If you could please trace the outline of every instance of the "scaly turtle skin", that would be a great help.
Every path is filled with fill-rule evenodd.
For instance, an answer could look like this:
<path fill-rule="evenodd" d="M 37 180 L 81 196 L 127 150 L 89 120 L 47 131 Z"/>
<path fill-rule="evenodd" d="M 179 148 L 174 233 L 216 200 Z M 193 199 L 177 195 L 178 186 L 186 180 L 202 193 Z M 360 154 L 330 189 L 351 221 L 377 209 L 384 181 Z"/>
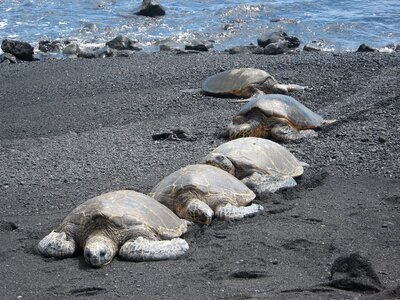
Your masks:
<path fill-rule="evenodd" d="M 219 146 L 206 156 L 204 160 L 205 163 L 221 168 L 244 182 L 250 188 L 254 191 L 259 194 L 265 191 L 274 192 L 280 188 L 296 186 L 296 181 L 292 178 L 303 175 L 303 166 L 306 163 L 301 163 L 293 154 L 284 147 L 270 140 L 254 137 L 247 137 L 233 140 Z"/>
<path fill-rule="evenodd" d="M 325 120 L 319 115 L 315 113 L 299 102 L 295 99 L 289 96 L 277 94 L 258 94 L 253 97 L 244 105 L 241 108 L 228 127 L 227 135 L 231 139 L 242 137 L 269 137 L 282 142 L 318 135 L 312 130 L 307 130 L 320 127 L 335 122 L 335 120 Z"/>
<path fill-rule="evenodd" d="M 43 256 L 62 258 L 69 257 L 75 254 L 79 249 L 83 249 L 85 259 L 87 263 L 94 267 L 100 267 L 111 262 L 119 249 L 119 256 L 124 259 L 137 261 L 146 260 L 153 260 L 174 259 L 185 253 L 188 249 L 188 245 L 185 240 L 177 238 L 187 231 L 187 222 L 180 219 L 171 211 L 149 196 L 130 190 L 122 190 L 104 194 L 88 200 L 77 207 L 64 219 L 60 226 L 40 241 L 37 249 Z"/>
<path fill-rule="evenodd" d="M 172 210 L 180 217 L 196 223 L 210 225 L 214 213 L 217 218 L 228 220 L 240 219 L 254 215 L 264 210 L 261 205 L 254 204 L 247 206 L 255 198 L 255 194 L 238 179 L 226 172 L 220 169 L 209 165 L 201 164 L 185 166 L 184 167 L 167 176 L 152 189 L 150 195 Z"/>
<path fill-rule="evenodd" d="M 293 84 L 279 84 L 273 76 L 263 70 L 252 68 L 241 68 L 239 69 L 232 69 L 214 75 L 207 78 L 202 85 L 202 89 L 203 93 L 216 96 L 223 97 L 235 96 L 248 98 L 260 91 L 267 93 L 274 93 L 287 94 L 291 91 L 304 90 L 305 87 Z"/>

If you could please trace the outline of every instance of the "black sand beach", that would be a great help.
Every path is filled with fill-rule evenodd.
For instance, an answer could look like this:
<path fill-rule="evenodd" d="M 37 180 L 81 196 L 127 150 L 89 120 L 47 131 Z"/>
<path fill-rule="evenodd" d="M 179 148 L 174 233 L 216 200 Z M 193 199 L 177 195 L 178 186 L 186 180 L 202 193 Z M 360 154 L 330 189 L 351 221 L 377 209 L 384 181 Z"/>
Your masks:
<path fill-rule="evenodd" d="M 348 299 L 374 296 L 365 293 L 332 289 L 306 289 L 315 285 L 326 282 L 332 262 L 339 256 L 357 252 L 369 259 L 384 286 L 390 289 L 400 284 L 400 124 L 400 52 L 394 53 L 308 53 L 275 56 L 210 53 L 176 55 L 172 53 L 138 53 L 129 58 L 85 59 L 22 63 L 14 65 L 0 64 L 0 270 L 2 299 L 62 299 L 75 297 L 101 299 Z M 298 186 L 256 201 L 264 206 L 265 212 L 260 216 L 232 223 L 215 220 L 210 227 L 193 227 L 184 237 L 191 247 L 187 255 L 175 261 L 132 263 L 115 258 L 111 264 L 99 269 L 87 267 L 82 256 L 61 260 L 42 258 L 35 250 L 38 241 L 57 225 L 78 204 L 92 197 L 108 191 L 129 188 L 146 193 L 163 177 L 183 166 L 198 162 L 212 149 L 225 141 L 217 136 L 241 105 L 229 101 L 202 95 L 197 89 L 208 76 L 234 67 L 254 67 L 266 70 L 283 83 L 294 83 L 311 87 L 305 92 L 292 94 L 300 101 L 327 119 L 338 119 L 337 123 L 320 132 L 318 137 L 284 145 L 301 160 L 310 164 L 298 182 Z M 183 127 L 197 137 L 196 141 L 153 141 L 151 135 Z"/>

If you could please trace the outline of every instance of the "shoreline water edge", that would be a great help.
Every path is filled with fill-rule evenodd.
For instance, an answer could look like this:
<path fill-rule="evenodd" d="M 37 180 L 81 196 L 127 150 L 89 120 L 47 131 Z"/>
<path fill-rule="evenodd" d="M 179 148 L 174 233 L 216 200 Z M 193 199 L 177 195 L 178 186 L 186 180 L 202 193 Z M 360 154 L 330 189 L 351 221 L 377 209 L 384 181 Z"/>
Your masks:
<path fill-rule="evenodd" d="M 213 51 L 227 52 L 231 54 L 244 53 L 251 53 L 272 55 L 286 53 L 295 53 L 299 51 L 356 52 L 391 52 L 400 50 L 400 45 L 396 43 L 396 33 L 392 32 L 392 27 L 382 28 L 383 40 L 392 42 L 377 47 L 370 42 L 376 43 L 378 34 L 368 29 L 365 34 L 366 40 L 359 45 L 357 49 L 339 48 L 323 39 L 332 40 L 342 38 L 355 45 L 352 41 L 361 40 L 358 32 L 351 33 L 351 29 L 366 30 L 363 26 L 367 26 L 368 22 L 382 26 L 380 21 L 391 19 L 390 10 L 383 9 L 379 12 L 367 6 L 361 10 L 360 15 L 356 14 L 352 18 L 348 16 L 344 17 L 336 24 L 326 25 L 326 29 L 337 26 L 337 32 L 333 31 L 331 39 L 328 31 L 324 33 L 323 38 L 319 38 L 315 28 L 311 29 L 311 24 L 306 25 L 299 33 L 299 28 L 279 25 L 298 25 L 300 20 L 270 15 L 277 3 L 270 7 L 251 1 L 242 5 L 233 1 L 227 4 L 227 13 L 217 3 L 209 3 L 221 9 L 214 16 L 221 31 L 218 35 L 229 37 L 237 31 L 247 37 L 235 41 L 251 41 L 247 44 L 232 45 L 233 41 L 229 42 L 213 36 L 207 27 L 195 29 L 203 34 L 178 33 L 189 24 L 170 28 L 170 33 L 163 33 L 163 38 L 147 41 L 147 36 L 141 36 L 137 39 L 131 37 L 136 35 L 132 32 L 116 32 L 113 39 L 108 38 L 113 36 L 113 30 L 103 33 L 98 32 L 99 29 L 95 23 L 81 21 L 83 28 L 78 31 L 89 33 L 86 38 L 70 36 L 70 37 L 41 39 L 30 43 L 18 39 L 18 32 L 10 32 L 4 31 L 2 44 L 0 52 L 0 61 L 14 62 L 18 59 L 25 60 L 32 60 L 59 59 L 69 57 L 93 58 L 115 56 L 127 56 L 132 55 L 134 51 L 156 52 L 161 51 L 174 51 L 180 53 L 186 53 L 190 51 Z M 154 39 L 157 35 L 157 28 L 162 31 L 164 18 L 168 18 L 168 9 L 155 0 L 143 0 L 142 4 L 135 9 L 131 9 L 129 13 L 145 23 L 144 28 L 135 28 L 146 34 L 146 25 L 156 31 L 147 33 Z M 96 7 L 92 7 L 94 16 L 98 16 L 97 22 L 101 22 L 101 18 L 105 18 L 107 12 L 112 15 L 117 14 L 111 8 L 117 3 L 98 3 Z M 320 7 L 315 3 L 308 3 L 304 8 L 303 16 L 298 10 L 298 17 L 302 18 L 312 17 L 315 22 L 319 21 L 317 17 L 324 4 Z M 339 18 L 340 12 L 346 8 L 352 10 L 357 8 L 356 2 L 353 6 L 326 7 L 326 13 Z M 256 24 L 257 30 L 245 27 L 236 27 L 235 22 L 239 24 L 247 22 L 247 18 L 258 20 Z M 58 11 L 62 12 L 64 6 L 60 5 L 48 11 L 39 9 L 38 14 L 43 13 L 45 19 Z M 225 25 L 218 19 L 217 14 L 228 15 L 235 12 L 239 14 Z M 20 27 L 22 23 L 13 20 L 20 30 L 28 32 L 33 29 L 31 24 L 25 29 Z M 21 13 L 29 7 L 41 4 L 31 2 L 27 7 L 21 6 Z M 11 14 L 16 7 L 10 6 L 3 6 Z M 185 12 L 173 18 L 184 18 Z M 185 38 L 175 38 L 176 34 L 186 36 Z M 171 4 L 176 11 L 178 3 Z M 292 3 L 294 9 L 299 9 L 296 3 Z M 308 30 L 313 34 L 313 39 L 307 34 Z M 296 32 L 299 36 L 291 36 L 292 31 Z M 202 10 L 201 5 L 197 8 L 200 15 Z M 3 19 L 1 24 L 4 29 L 6 23 Z M 186 14 L 194 14 L 186 8 Z M 307 15 L 306 7 L 312 11 Z M 369 12 L 372 16 L 367 22 Z M 44 26 L 44 37 L 47 30 Z M 278 26 L 267 25 L 272 23 Z M 36 32 L 35 36 L 42 35 Z M 72 11 L 72 6 L 67 9 Z M 108 9 L 103 11 L 106 5 Z"/>
<path fill-rule="evenodd" d="M 398 30 L 400 22 L 396 13 L 400 8 L 398 1 L 390 0 L 379 2 L 357 0 L 337 3 L 327 0 L 310 0 L 305 2 L 298 0 L 283 1 L 229 0 L 222 3 L 217 0 L 187 2 L 182 0 L 174 1 L 144 1 L 141 6 L 139 1 L 123 0 L 113 1 L 107 0 L 62 2 L 50 0 L 30 0 L 26 1 L 0 1 L 0 11 L 4 11 L 0 18 L 0 40 L 7 38 L 30 42 L 37 50 L 41 41 L 77 42 L 80 47 L 102 47 L 108 41 L 120 34 L 138 42 L 138 46 L 147 51 L 158 51 L 159 45 L 164 44 L 179 48 L 197 39 L 214 43 L 214 49 L 221 51 L 240 45 L 255 43 L 256 38 L 262 34 L 283 31 L 300 38 L 304 44 L 309 44 L 328 51 L 355 51 L 360 44 L 365 43 L 375 48 L 383 48 L 387 45 L 399 42 L 400 38 Z M 141 9 L 147 6 L 155 9 Z"/>
<path fill-rule="evenodd" d="M 0 62 L 16 63 L 18 61 L 28 61 L 73 58 L 102 58 L 115 56 L 128 57 L 139 51 L 152 52 L 169 51 L 178 54 L 206 52 L 209 51 L 233 54 L 255 54 L 268 55 L 291 54 L 297 54 L 301 52 L 322 52 L 341 53 L 336 51 L 330 51 L 324 50 L 316 44 L 302 44 L 298 37 L 292 36 L 283 31 L 275 31 L 277 32 L 267 33 L 257 38 L 254 44 L 236 46 L 222 51 L 213 50 L 213 41 L 198 40 L 194 40 L 189 44 L 178 46 L 172 46 L 168 44 L 163 44 L 159 45 L 156 51 L 154 47 L 149 51 L 138 46 L 138 41 L 129 39 L 129 38 L 121 35 L 107 42 L 103 46 L 95 45 L 82 45 L 74 41 L 67 40 L 63 41 L 59 40 L 45 40 L 38 43 L 38 48 L 34 48 L 31 44 L 21 41 L 9 39 L 4 39 L 1 44 Z M 400 44 L 391 44 L 381 48 L 374 48 L 366 44 L 361 44 L 355 52 L 377 52 L 390 53 L 400 51 Z"/>

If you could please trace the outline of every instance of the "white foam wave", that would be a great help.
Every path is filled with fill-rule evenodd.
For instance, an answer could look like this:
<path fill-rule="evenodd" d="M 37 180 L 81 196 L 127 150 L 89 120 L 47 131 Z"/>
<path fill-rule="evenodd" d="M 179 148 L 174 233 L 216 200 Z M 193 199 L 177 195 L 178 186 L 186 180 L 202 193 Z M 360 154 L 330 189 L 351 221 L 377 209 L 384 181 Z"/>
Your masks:
<path fill-rule="evenodd" d="M 386 47 L 378 48 L 379 53 L 380 52 L 387 53 L 391 53 L 395 52 L 395 49 L 393 47 L 389 46 L 384 46 Z"/>
<path fill-rule="evenodd" d="M 224 16 L 229 16 L 244 15 L 248 16 L 253 14 L 257 14 L 261 12 L 265 13 L 270 12 L 266 5 L 261 4 L 259 5 L 247 5 L 243 4 L 225 9 L 222 14 Z"/>
<path fill-rule="evenodd" d="M 8 24 L 7 19 L 4 19 L 0 21 L 0 29 L 4 29 L 3 28 L 7 27 Z"/>

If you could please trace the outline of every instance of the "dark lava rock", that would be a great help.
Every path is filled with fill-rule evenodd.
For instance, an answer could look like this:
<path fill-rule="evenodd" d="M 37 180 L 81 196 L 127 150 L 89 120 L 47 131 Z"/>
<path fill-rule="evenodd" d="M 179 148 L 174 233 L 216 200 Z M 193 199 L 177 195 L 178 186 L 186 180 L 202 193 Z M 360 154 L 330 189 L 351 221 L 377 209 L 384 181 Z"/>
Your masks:
<path fill-rule="evenodd" d="M 211 48 L 213 47 L 212 43 L 206 41 L 194 40 L 193 40 L 191 44 L 187 45 L 185 45 L 185 50 L 189 50 L 204 51 L 208 51 L 210 47 Z"/>
<path fill-rule="evenodd" d="M 112 40 L 107 42 L 106 45 L 107 46 L 113 49 L 120 50 L 128 50 L 137 51 L 142 50 L 141 48 L 134 45 L 138 41 L 135 41 L 121 35 L 118 36 Z"/>
<path fill-rule="evenodd" d="M 288 42 L 286 41 L 279 41 L 281 42 L 272 43 L 268 45 L 264 48 L 260 47 L 257 47 L 253 52 L 254 54 L 258 54 L 273 55 L 281 54 L 289 52 Z"/>
<path fill-rule="evenodd" d="M 164 16 L 166 12 L 164 8 L 155 0 L 143 0 L 142 4 L 137 10 L 134 14 L 149 17 L 153 17 Z"/>
<path fill-rule="evenodd" d="M 395 49 L 395 51 L 400 51 L 400 44 L 398 44 Z"/>
<path fill-rule="evenodd" d="M 4 54 L 0 55 L 0 63 L 5 63 L 3 62 L 12 63 L 17 63 L 17 60 L 15 56 L 9 53 L 2 53 Z"/>
<path fill-rule="evenodd" d="M 34 59 L 33 55 L 34 51 L 34 49 L 29 43 L 13 40 L 6 39 L 2 41 L 1 48 L 4 52 L 9 53 L 13 55 L 17 58 L 23 60 L 29 61 L 33 61 Z"/>
<path fill-rule="evenodd" d="M 253 53 L 253 52 L 257 47 L 254 45 L 247 45 L 243 46 L 236 46 L 229 49 L 228 50 L 229 54 L 248 54 Z"/>
<path fill-rule="evenodd" d="M 275 32 L 268 34 L 266 34 L 261 37 L 257 39 L 257 42 L 260 47 L 265 47 L 269 44 L 279 42 L 283 40 L 285 40 L 285 36 L 287 36 L 287 34 L 281 31 L 277 31 L 279 32 Z"/>
<path fill-rule="evenodd" d="M 17 225 L 14 223 L 13 222 L 0 220 L 0 231 L 13 231 L 17 229 L 18 229 L 18 225 Z"/>
<path fill-rule="evenodd" d="M 229 277 L 233 278 L 246 279 L 255 279 L 260 278 L 267 277 L 267 273 L 266 273 L 263 271 L 238 271 L 230 274 Z"/>
<path fill-rule="evenodd" d="M 381 136 L 380 137 L 379 135 L 378 140 L 380 143 L 385 143 L 387 141 L 386 138 L 385 138 Z"/>
<path fill-rule="evenodd" d="M 232 24 L 226 24 L 222 27 L 224 28 L 222 29 L 226 31 L 234 28 L 234 25 Z"/>
<path fill-rule="evenodd" d="M 281 31 L 277 31 L 269 34 L 265 34 L 259 38 L 258 37 L 257 42 L 259 47 L 265 47 L 269 45 L 269 44 L 281 42 L 286 41 L 289 48 L 297 48 L 300 44 L 300 40 L 296 37 L 287 35 L 285 32 Z"/>
<path fill-rule="evenodd" d="M 63 54 L 70 55 L 77 55 L 81 50 L 78 44 L 74 42 L 70 43 L 63 49 Z"/>
<path fill-rule="evenodd" d="M 312 52 L 319 52 L 322 50 L 320 49 L 309 45 L 305 45 L 303 48 L 303 51 Z"/>
<path fill-rule="evenodd" d="M 356 52 L 378 52 L 378 50 L 369 46 L 370 45 L 362 44 L 361 44 L 357 50 Z"/>
<path fill-rule="evenodd" d="M 82 50 L 78 52 L 77 55 L 80 58 L 84 58 L 89 59 L 96 58 L 95 54 L 93 52 L 89 51 L 84 51 Z"/>
<path fill-rule="evenodd" d="M 178 51 L 181 50 L 177 47 L 174 47 L 170 45 L 166 44 L 161 44 L 160 46 L 159 44 L 160 51 Z"/>
<path fill-rule="evenodd" d="M 281 54 L 286 52 L 289 50 L 289 46 L 287 41 L 279 41 L 281 42 L 272 43 L 268 45 L 264 48 L 264 54 L 268 55 L 272 55 Z"/>
<path fill-rule="evenodd" d="M 134 51 L 130 50 L 119 50 L 111 49 L 111 53 L 112 55 L 110 56 L 121 57 L 128 57 L 133 55 L 134 53 Z"/>
<path fill-rule="evenodd" d="M 88 32 L 94 32 L 98 30 L 98 28 L 96 24 L 89 22 L 83 22 L 83 26 L 82 30 Z"/>
<path fill-rule="evenodd" d="M 116 56 L 114 52 L 115 51 L 118 52 L 118 50 L 114 50 L 114 51 L 111 49 L 107 46 L 104 47 L 92 50 L 84 50 L 80 49 L 77 54 L 78 57 L 81 58 L 85 58 L 89 59 L 96 58 L 103 58 L 107 57 Z"/>
<path fill-rule="evenodd" d="M 61 46 L 61 42 L 59 41 L 52 41 L 46 40 L 44 41 L 39 41 L 39 50 L 45 53 L 50 52 L 60 52 L 62 47 Z"/>
<path fill-rule="evenodd" d="M 96 49 L 93 52 L 96 58 L 101 58 L 114 56 L 114 52 L 109 48 L 111 47 L 105 46 L 104 47 Z"/>
<path fill-rule="evenodd" d="M 197 50 L 183 50 L 179 49 L 175 51 L 175 54 L 179 55 L 184 54 L 197 54 L 201 52 Z"/>
<path fill-rule="evenodd" d="M 298 20 L 285 18 L 274 18 L 269 21 L 271 22 L 276 22 L 274 23 L 279 22 L 289 24 L 298 24 L 299 22 Z"/>
<path fill-rule="evenodd" d="M 170 46 L 165 44 L 163 44 L 159 45 L 160 52 L 161 51 L 171 51 L 174 49 Z"/>
<path fill-rule="evenodd" d="M 198 139 L 194 136 L 188 131 L 184 129 L 173 129 L 172 131 L 152 135 L 152 139 L 156 141 L 160 140 L 179 141 L 183 141 L 181 140 L 188 141 L 194 141 Z"/>
<path fill-rule="evenodd" d="M 356 253 L 353 253 L 347 256 L 341 256 L 335 260 L 331 268 L 331 273 L 330 282 L 325 285 L 327 286 L 334 287 L 339 289 L 357 291 L 371 291 L 380 292 L 383 288 L 381 283 L 369 260 Z"/>

